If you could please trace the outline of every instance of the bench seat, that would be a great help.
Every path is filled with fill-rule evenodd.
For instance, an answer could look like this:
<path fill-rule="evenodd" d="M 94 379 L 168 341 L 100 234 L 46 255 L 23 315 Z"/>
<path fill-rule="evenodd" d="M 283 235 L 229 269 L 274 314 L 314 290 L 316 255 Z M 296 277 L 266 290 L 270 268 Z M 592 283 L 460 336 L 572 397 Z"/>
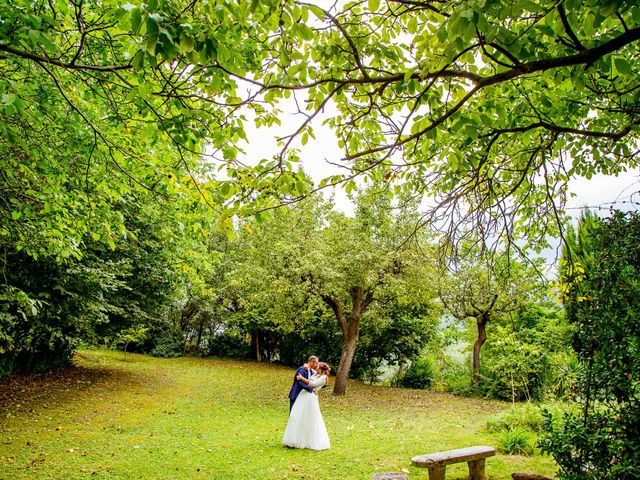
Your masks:
<path fill-rule="evenodd" d="M 496 449 L 491 447 L 483 446 L 476 446 L 471 447 L 417 456 L 412 458 L 412 466 L 429 469 L 429 480 L 444 480 L 446 465 L 463 462 L 467 462 L 469 470 L 469 478 L 472 480 L 486 480 L 485 471 L 485 458 L 496 455 Z"/>

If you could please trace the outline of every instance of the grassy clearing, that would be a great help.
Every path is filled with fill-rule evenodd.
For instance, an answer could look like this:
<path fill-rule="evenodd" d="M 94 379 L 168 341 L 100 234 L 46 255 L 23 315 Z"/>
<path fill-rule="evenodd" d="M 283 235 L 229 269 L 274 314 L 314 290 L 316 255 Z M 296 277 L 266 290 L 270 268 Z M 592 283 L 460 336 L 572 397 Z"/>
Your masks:
<path fill-rule="evenodd" d="M 76 368 L 0 382 L 0 479 L 84 479 L 369 479 L 374 472 L 407 470 L 411 478 L 427 479 L 427 471 L 409 466 L 413 455 L 474 445 L 497 446 L 498 436 L 487 431 L 484 424 L 491 415 L 508 407 L 505 403 L 453 397 L 447 394 L 372 386 L 350 381 L 346 398 L 323 393 L 320 401 L 332 444 L 331 450 L 320 452 L 287 449 L 280 442 L 288 418 L 288 392 L 294 369 L 241 361 L 190 358 L 164 359 L 100 350 L 79 352 Z M 510 479 L 512 471 L 529 471 L 551 476 L 556 468 L 550 458 L 537 455 L 529 457 L 499 455 L 487 460 L 487 474 L 493 479 Z M 448 466 L 447 479 L 464 478 L 467 465 Z"/>

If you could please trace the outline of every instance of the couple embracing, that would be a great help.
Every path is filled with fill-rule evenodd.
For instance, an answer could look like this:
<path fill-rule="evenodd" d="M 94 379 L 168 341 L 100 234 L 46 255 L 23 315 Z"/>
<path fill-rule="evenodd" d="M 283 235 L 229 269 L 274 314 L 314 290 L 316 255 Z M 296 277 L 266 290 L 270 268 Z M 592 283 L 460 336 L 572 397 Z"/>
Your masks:
<path fill-rule="evenodd" d="M 290 413 L 289 418 L 282 441 L 285 445 L 295 448 L 306 448 L 316 450 L 330 449 L 330 442 L 320 409 L 318 395 L 320 389 L 327 385 L 329 375 L 331 369 L 325 362 L 320 362 L 316 356 L 311 356 L 306 364 L 300 367 L 296 372 L 289 396 L 290 402 Z"/>

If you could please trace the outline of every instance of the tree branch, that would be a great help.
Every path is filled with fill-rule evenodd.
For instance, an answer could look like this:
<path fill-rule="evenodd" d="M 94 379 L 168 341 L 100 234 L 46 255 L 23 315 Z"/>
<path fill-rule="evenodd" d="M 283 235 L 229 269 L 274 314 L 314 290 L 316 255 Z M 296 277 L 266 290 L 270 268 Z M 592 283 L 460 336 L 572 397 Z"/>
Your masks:
<path fill-rule="evenodd" d="M 327 294 L 320 294 L 322 299 L 333 311 L 339 323 L 341 329 L 344 335 L 346 335 L 348 330 L 348 326 L 346 321 L 344 318 L 343 310 L 341 306 L 334 298 Z"/>
<path fill-rule="evenodd" d="M 558 12 L 566 32 L 569 37 L 572 41 L 574 46 L 580 51 L 586 50 L 582 44 L 573 31 L 569 23 L 562 3 L 559 3 L 557 7 Z"/>
<path fill-rule="evenodd" d="M 65 63 L 58 60 L 40 56 L 29 52 L 22 51 L 10 46 L 0 44 L 0 50 L 23 58 L 35 61 L 41 64 L 49 64 L 72 70 L 87 70 L 105 72 L 113 72 L 121 70 L 127 70 L 133 67 L 129 64 L 125 65 L 107 66 L 103 66 L 80 64 L 75 64 L 75 59 L 69 63 Z"/>

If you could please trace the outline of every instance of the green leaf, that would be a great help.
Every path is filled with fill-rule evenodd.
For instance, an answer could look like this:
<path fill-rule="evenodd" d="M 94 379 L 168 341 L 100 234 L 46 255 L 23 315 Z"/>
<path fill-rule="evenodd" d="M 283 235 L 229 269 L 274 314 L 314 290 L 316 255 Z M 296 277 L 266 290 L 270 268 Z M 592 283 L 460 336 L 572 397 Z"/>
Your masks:
<path fill-rule="evenodd" d="M 409 33 L 414 34 L 417 30 L 418 26 L 418 22 L 416 16 L 414 15 L 410 17 L 407 27 L 409 32 Z"/>
<path fill-rule="evenodd" d="M 408 82 L 411 78 L 415 70 L 413 69 L 409 69 L 411 70 L 407 70 L 404 75 L 404 82 Z"/>
<path fill-rule="evenodd" d="M 146 46 L 147 51 L 151 56 L 155 56 L 156 52 L 156 47 L 158 44 L 158 35 L 150 35 L 147 37 Z"/>
<path fill-rule="evenodd" d="M 325 17 L 325 12 L 320 7 L 313 5 L 307 5 L 308 8 L 313 12 L 316 17 L 322 21 Z"/>
<path fill-rule="evenodd" d="M 299 23 L 298 25 L 297 23 L 297 29 L 300 34 L 301 37 L 305 40 L 309 40 L 313 39 L 313 30 L 309 27 L 303 23 Z"/>
<path fill-rule="evenodd" d="M 368 0 L 368 9 L 372 12 L 374 12 L 378 10 L 380 4 L 380 0 Z"/>
<path fill-rule="evenodd" d="M 629 62 L 625 58 L 621 57 L 618 57 L 614 59 L 614 64 L 615 68 L 618 72 L 619 73 L 623 75 L 633 75 L 633 70 Z"/>
<path fill-rule="evenodd" d="M 195 42 L 195 40 L 188 35 L 184 34 L 182 34 L 180 38 L 180 46 L 182 51 L 186 53 L 192 52 L 194 48 Z"/>
<path fill-rule="evenodd" d="M 135 34 L 139 33 L 142 22 L 142 14 L 140 9 L 138 8 L 134 8 L 136 9 L 131 10 L 130 14 L 131 22 L 131 29 L 134 34 Z"/>
<path fill-rule="evenodd" d="M 138 71 L 142 69 L 144 65 L 144 52 L 140 49 L 133 58 L 131 62 L 132 68 L 133 66 L 134 70 Z"/>

